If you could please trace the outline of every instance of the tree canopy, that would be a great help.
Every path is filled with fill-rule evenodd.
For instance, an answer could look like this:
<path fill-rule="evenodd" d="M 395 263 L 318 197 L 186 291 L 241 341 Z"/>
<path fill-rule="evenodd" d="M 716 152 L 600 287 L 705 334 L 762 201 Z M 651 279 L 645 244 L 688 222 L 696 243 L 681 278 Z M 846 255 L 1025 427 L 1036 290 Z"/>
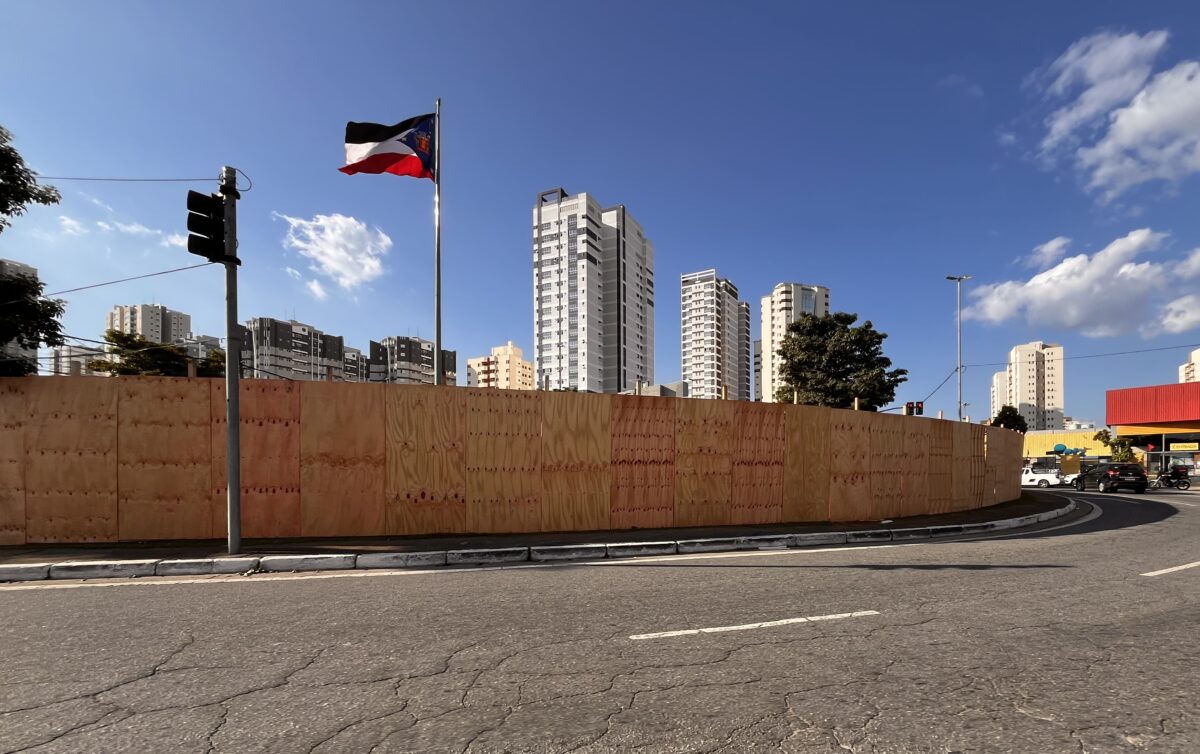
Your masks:
<path fill-rule="evenodd" d="M 906 380 L 907 369 L 890 369 L 893 362 L 883 354 L 882 344 L 888 335 L 875 329 L 869 320 L 858 326 L 854 326 L 858 318 L 854 313 L 839 312 L 824 316 L 804 314 L 789 326 L 778 353 L 782 362 L 779 371 L 783 386 L 778 389 L 775 400 L 791 403 L 795 397 L 799 403 L 840 408 L 851 408 L 857 396 L 861 410 L 876 410 L 894 400 L 896 388 Z"/>
<path fill-rule="evenodd" d="M 1003 405 L 991 422 L 992 426 L 997 426 L 1023 433 L 1028 432 L 1028 426 L 1025 419 L 1016 408 L 1010 405 Z"/>
<path fill-rule="evenodd" d="M 34 172 L 28 168 L 23 159 L 12 144 L 12 134 L 0 125 L 0 234 L 11 224 L 11 218 L 23 214 L 30 203 L 49 205 L 58 203 L 61 197 L 55 187 L 39 185 Z"/>
<path fill-rule="evenodd" d="M 32 276 L 17 274 L 0 275 L 0 376 L 21 376 L 38 373 L 38 361 L 19 357 L 13 348 L 3 350 L 4 345 L 13 343 L 20 349 L 36 349 L 42 344 L 49 346 L 63 345 L 64 338 L 60 319 L 65 309 L 63 301 L 41 298 L 45 285 Z"/>
<path fill-rule="evenodd" d="M 189 356 L 183 348 L 174 345 L 154 343 L 137 335 L 108 330 L 105 334 L 110 360 L 95 360 L 88 365 L 92 370 L 117 375 L 186 376 Z M 197 364 L 197 375 L 201 377 L 219 377 L 224 375 L 225 358 L 222 351 L 216 349 Z"/>
<path fill-rule="evenodd" d="M 1136 462 L 1136 457 L 1132 448 L 1131 439 L 1122 437 L 1113 437 L 1108 429 L 1098 431 L 1092 439 L 1098 441 L 1109 450 L 1112 461 L 1117 462 Z"/>

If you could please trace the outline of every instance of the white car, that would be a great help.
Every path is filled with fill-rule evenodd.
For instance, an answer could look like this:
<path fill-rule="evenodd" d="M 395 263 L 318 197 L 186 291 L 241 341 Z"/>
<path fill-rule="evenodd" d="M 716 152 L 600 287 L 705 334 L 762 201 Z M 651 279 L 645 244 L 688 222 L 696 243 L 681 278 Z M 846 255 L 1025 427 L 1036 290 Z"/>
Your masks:
<path fill-rule="evenodd" d="M 1022 470 L 1021 481 L 1021 486 L 1036 486 L 1042 488 L 1046 488 L 1052 486 L 1059 486 L 1062 482 L 1062 478 L 1058 471 L 1053 469 L 1046 469 L 1026 468 Z"/>

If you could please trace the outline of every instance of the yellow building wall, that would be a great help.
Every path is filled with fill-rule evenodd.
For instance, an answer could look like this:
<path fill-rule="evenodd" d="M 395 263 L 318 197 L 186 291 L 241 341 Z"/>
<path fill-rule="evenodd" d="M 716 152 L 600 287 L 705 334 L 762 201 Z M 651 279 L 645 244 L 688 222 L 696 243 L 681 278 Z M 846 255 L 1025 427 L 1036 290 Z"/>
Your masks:
<path fill-rule="evenodd" d="M 1062 444 L 1069 448 L 1082 448 L 1085 456 L 1095 456 L 1107 454 L 1107 450 L 1100 442 L 1092 439 L 1099 429 L 1089 429 L 1061 432 L 1029 433 L 1024 435 L 1023 454 L 1024 458 L 1040 457 L 1053 450 L 1057 444 Z"/>

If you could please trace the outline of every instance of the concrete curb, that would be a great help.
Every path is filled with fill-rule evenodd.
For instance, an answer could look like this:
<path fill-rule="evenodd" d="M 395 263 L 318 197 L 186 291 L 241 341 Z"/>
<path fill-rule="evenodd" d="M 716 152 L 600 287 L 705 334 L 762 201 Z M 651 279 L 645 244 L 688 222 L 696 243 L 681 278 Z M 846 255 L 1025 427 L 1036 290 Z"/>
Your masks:
<path fill-rule="evenodd" d="M 434 568 L 461 565 L 497 565 L 528 562 L 555 562 L 714 552 L 766 550 L 932 539 L 1020 528 L 1066 516 L 1075 510 L 1078 504 L 1071 499 L 1066 506 L 1044 513 L 983 523 L 908 528 L 790 534 L 648 542 L 629 542 L 438 551 L 256 556 L 163 560 L 85 561 L 0 565 L 0 582 L 76 579 L 124 578 L 148 576 L 175 576 L 244 573 L 257 570 L 273 572 L 372 569 Z"/>

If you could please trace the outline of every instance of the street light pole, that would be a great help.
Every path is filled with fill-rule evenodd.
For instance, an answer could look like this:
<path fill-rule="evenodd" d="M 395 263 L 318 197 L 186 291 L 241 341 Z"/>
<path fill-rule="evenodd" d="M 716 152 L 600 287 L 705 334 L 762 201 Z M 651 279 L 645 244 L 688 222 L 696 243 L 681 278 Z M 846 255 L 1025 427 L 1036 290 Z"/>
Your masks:
<path fill-rule="evenodd" d="M 957 418 L 960 423 L 963 419 L 962 376 L 963 371 L 962 358 L 962 333 L 961 286 L 963 281 L 971 279 L 971 275 L 948 275 L 945 279 L 956 282 L 956 323 L 957 333 L 956 337 L 957 349 L 956 363 L 957 385 Z"/>

